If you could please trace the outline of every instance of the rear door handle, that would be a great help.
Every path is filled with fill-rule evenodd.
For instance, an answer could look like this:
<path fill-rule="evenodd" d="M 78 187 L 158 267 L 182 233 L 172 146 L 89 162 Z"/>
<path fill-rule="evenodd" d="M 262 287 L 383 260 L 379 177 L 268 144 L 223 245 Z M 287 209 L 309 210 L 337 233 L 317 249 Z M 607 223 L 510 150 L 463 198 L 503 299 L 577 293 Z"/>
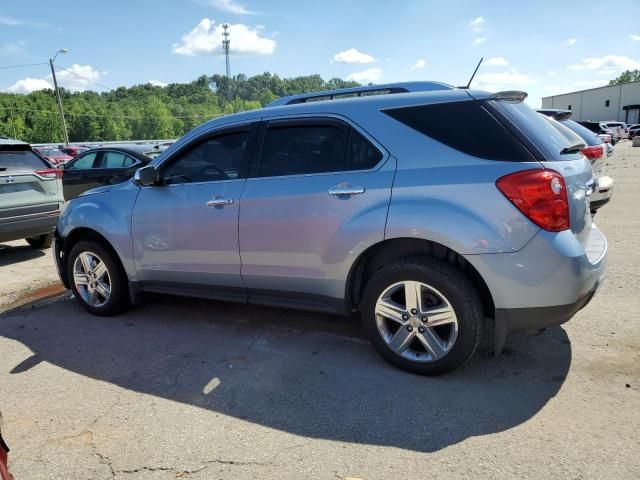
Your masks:
<path fill-rule="evenodd" d="M 234 200 L 218 196 L 211 200 L 205 204 L 209 207 L 219 207 L 233 204 Z"/>
<path fill-rule="evenodd" d="M 349 196 L 362 194 L 365 192 L 365 188 L 361 186 L 353 186 L 346 184 L 340 184 L 329 189 L 328 192 L 329 195 L 337 197 L 349 197 Z"/>

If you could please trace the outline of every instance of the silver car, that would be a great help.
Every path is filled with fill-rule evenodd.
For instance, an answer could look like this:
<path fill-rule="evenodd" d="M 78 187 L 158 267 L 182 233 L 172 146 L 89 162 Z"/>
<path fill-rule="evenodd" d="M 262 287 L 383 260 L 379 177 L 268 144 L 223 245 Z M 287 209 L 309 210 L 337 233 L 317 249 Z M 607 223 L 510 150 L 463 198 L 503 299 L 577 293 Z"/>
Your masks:
<path fill-rule="evenodd" d="M 56 229 L 55 256 L 60 276 L 86 310 L 97 315 L 115 315 L 138 301 L 140 291 L 185 295 L 254 304 L 313 310 L 345 315 L 358 311 L 373 346 L 392 364 L 409 371 L 433 376 L 461 367 L 472 355 L 480 342 L 484 321 L 495 325 L 495 352 L 500 352 L 510 331 L 538 329 L 565 322 L 590 301 L 604 277 L 608 242 L 592 222 L 589 204 L 595 185 L 590 163 L 562 131 L 524 104 L 523 92 L 490 93 L 456 88 L 435 81 L 363 87 L 283 98 L 264 109 L 221 117 L 195 128 L 124 184 L 94 189 L 67 203 Z"/>
<path fill-rule="evenodd" d="M 62 171 L 54 167 L 43 158 L 34 152 L 28 143 L 8 138 L 0 138 L 0 242 L 24 239 L 34 248 L 39 249 L 51 246 L 53 228 L 57 222 L 60 208 L 64 201 L 61 181 Z"/>

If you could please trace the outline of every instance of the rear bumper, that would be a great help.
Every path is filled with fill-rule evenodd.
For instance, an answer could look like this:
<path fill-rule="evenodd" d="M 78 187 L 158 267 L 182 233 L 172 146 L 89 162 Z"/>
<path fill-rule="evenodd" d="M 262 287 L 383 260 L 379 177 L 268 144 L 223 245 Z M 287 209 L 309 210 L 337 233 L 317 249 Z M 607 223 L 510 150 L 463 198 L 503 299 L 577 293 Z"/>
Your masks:
<path fill-rule="evenodd" d="M 56 224 L 59 216 L 59 211 L 26 215 L 21 217 L 13 217 L 6 219 L 0 220 L 0 242 L 16 240 L 52 233 L 53 228 Z"/>
<path fill-rule="evenodd" d="M 507 333 L 517 330 L 544 328 L 566 322 L 590 301 L 604 279 L 607 259 L 607 241 L 594 224 L 586 244 L 582 245 L 571 231 L 555 233 L 540 231 L 524 248 L 515 253 L 471 255 L 464 256 L 477 270 L 486 282 L 494 300 L 496 319 L 496 352 L 501 349 Z"/>

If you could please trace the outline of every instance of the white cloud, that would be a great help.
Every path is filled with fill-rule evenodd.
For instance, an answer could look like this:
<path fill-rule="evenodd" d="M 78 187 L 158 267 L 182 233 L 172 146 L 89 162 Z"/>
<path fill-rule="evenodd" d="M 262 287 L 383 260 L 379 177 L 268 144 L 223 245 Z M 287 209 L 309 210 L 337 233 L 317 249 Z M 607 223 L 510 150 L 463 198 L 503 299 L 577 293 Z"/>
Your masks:
<path fill-rule="evenodd" d="M 164 87 L 165 87 L 169 84 L 166 83 L 158 80 L 150 80 L 147 82 L 153 86 Z"/>
<path fill-rule="evenodd" d="M 39 22 L 34 22 L 29 20 L 25 20 L 17 19 L 13 17 L 4 15 L 0 15 L 0 25 L 4 26 L 15 27 L 25 26 L 26 27 L 45 29 L 54 29 L 59 30 L 59 28 L 54 28 L 51 24 Z"/>
<path fill-rule="evenodd" d="M 640 62 L 625 56 L 609 55 L 601 57 L 593 57 L 584 59 L 578 64 L 570 65 L 565 69 L 569 71 L 593 71 L 598 74 L 607 75 L 615 74 L 627 70 L 640 69 Z"/>
<path fill-rule="evenodd" d="M 173 44 L 172 53 L 191 56 L 200 55 L 217 55 L 222 53 L 222 24 L 217 24 L 209 18 L 203 18 L 194 29 L 183 35 L 179 44 Z M 259 28 L 252 28 L 242 24 L 229 24 L 230 51 L 235 54 L 272 54 L 276 47 L 276 41 L 262 36 Z"/>
<path fill-rule="evenodd" d="M 372 83 L 377 80 L 382 76 L 383 72 L 380 68 L 372 68 L 359 72 L 355 72 L 349 75 L 347 78 L 348 81 L 354 81 L 360 83 Z"/>
<path fill-rule="evenodd" d="M 481 32 L 484 28 L 484 24 L 486 23 L 485 19 L 481 16 L 478 16 L 470 21 L 468 25 L 473 31 L 477 32 Z"/>
<path fill-rule="evenodd" d="M 97 82 L 101 77 L 101 73 L 96 69 L 89 65 L 85 65 L 73 64 L 72 66 L 66 69 L 56 69 L 56 74 L 58 85 L 74 92 L 83 91 L 90 89 L 92 82 Z M 46 79 L 51 81 L 52 77 L 49 75 Z"/>
<path fill-rule="evenodd" d="M 421 69 L 425 67 L 426 65 L 426 59 L 425 61 L 422 57 L 421 59 L 418 59 L 416 63 L 411 67 L 411 70 Z"/>
<path fill-rule="evenodd" d="M 508 66 L 509 62 L 503 57 L 492 57 L 483 62 L 483 65 L 488 66 Z"/>
<path fill-rule="evenodd" d="M 556 75 L 556 71 L 554 70 L 550 70 L 545 73 L 548 73 L 546 74 L 550 76 L 554 76 Z"/>
<path fill-rule="evenodd" d="M 83 65 L 75 64 L 66 69 L 56 68 L 56 75 L 59 86 L 74 92 L 84 91 L 90 89 L 93 82 L 97 82 L 101 77 L 101 73 L 89 65 Z M 53 89 L 53 79 L 51 74 L 43 78 L 27 78 L 19 80 L 5 90 L 9 92 L 16 93 L 29 93 L 37 90 L 48 89 Z"/>
<path fill-rule="evenodd" d="M 478 45 L 483 43 L 486 42 L 486 38 L 482 37 L 481 37 L 473 40 L 472 44 L 474 45 Z"/>
<path fill-rule="evenodd" d="M 21 55 L 25 53 L 26 42 L 22 40 L 17 41 L 12 41 L 0 43 L 0 55 Z"/>
<path fill-rule="evenodd" d="M 375 62 L 377 60 L 372 56 L 362 52 L 354 48 L 351 48 L 346 50 L 336 53 L 333 58 L 333 62 L 352 64 L 366 64 Z"/>
<path fill-rule="evenodd" d="M 628 37 L 633 41 L 640 41 L 640 35 L 636 34 L 632 34 Z"/>
<path fill-rule="evenodd" d="M 576 44 L 577 40 L 577 38 L 569 38 L 563 43 L 568 46 L 572 46 Z"/>
<path fill-rule="evenodd" d="M 38 90 L 49 89 L 53 90 L 53 85 L 48 82 L 47 80 L 27 77 L 27 78 L 19 80 L 15 83 L 6 89 L 6 91 L 12 93 L 27 94 Z"/>
<path fill-rule="evenodd" d="M 497 91 L 501 90 L 523 88 L 537 83 L 534 79 L 525 74 L 519 73 L 517 70 L 513 69 L 514 70 L 496 73 L 485 73 L 477 75 L 473 83 L 474 87 L 477 88 L 492 91 Z"/>
<path fill-rule="evenodd" d="M 223 12 L 242 15 L 251 15 L 255 13 L 247 9 L 244 5 L 237 2 L 233 0 L 194 0 L 199 4 L 213 7 Z"/>

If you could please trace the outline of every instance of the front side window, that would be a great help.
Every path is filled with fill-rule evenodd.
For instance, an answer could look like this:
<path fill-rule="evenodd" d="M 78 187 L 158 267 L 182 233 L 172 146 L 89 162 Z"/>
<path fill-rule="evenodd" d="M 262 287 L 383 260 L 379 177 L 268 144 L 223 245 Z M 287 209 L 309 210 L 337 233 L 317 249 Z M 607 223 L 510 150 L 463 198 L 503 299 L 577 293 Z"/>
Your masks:
<path fill-rule="evenodd" d="M 94 162 L 96 158 L 97 152 L 93 152 L 79 157 L 74 161 L 70 163 L 65 166 L 65 170 L 76 170 L 89 169 L 93 168 Z"/>
<path fill-rule="evenodd" d="M 217 136 L 199 143 L 178 156 L 176 160 L 171 162 L 162 172 L 163 181 L 168 184 L 176 184 L 217 181 L 234 179 L 238 178 L 243 157 L 247 146 L 249 135 L 246 131 Z"/>
<path fill-rule="evenodd" d="M 332 125 L 297 125 L 295 126 L 271 127 L 267 130 L 263 145 L 258 176 L 265 177 L 307 174 L 342 171 L 347 147 L 348 129 Z"/>

